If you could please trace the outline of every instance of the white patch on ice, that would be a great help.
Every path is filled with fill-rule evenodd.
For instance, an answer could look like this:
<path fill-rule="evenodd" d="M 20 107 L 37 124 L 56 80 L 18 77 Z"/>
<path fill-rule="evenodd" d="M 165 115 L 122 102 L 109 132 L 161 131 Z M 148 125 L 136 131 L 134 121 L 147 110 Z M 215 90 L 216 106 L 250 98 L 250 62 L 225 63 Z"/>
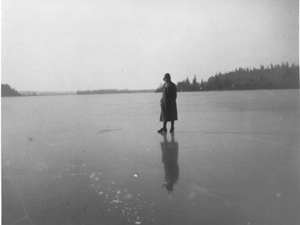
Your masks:
<path fill-rule="evenodd" d="M 190 200 L 196 196 L 195 192 L 192 192 L 188 197 L 189 201 Z"/>
<path fill-rule="evenodd" d="M 125 197 L 129 199 L 131 199 L 133 196 L 130 194 L 126 194 Z"/>
<path fill-rule="evenodd" d="M 208 192 L 208 189 L 204 187 L 200 187 L 199 185 L 193 184 L 191 186 L 191 190 L 199 191 L 204 192 Z"/>
<path fill-rule="evenodd" d="M 136 174 L 134 174 L 134 177 L 138 177 L 138 175 Z"/>
<path fill-rule="evenodd" d="M 96 181 L 100 180 L 98 179 L 100 178 L 95 178 Z"/>
<path fill-rule="evenodd" d="M 99 192 L 99 196 L 100 196 L 105 192 Z"/>
<path fill-rule="evenodd" d="M 225 206 L 230 209 L 232 208 L 232 206 L 229 200 L 225 200 Z"/>
<path fill-rule="evenodd" d="M 43 161 L 40 161 L 35 163 L 36 169 L 40 172 L 48 171 L 49 169 L 48 165 Z"/>
<path fill-rule="evenodd" d="M 141 224 L 141 222 L 140 221 L 136 221 L 135 224 Z"/>
<path fill-rule="evenodd" d="M 120 195 L 121 193 L 120 189 L 119 191 L 118 189 L 117 194 Z"/>
<path fill-rule="evenodd" d="M 277 193 L 276 196 L 278 198 L 280 198 L 281 197 L 281 193 Z"/>

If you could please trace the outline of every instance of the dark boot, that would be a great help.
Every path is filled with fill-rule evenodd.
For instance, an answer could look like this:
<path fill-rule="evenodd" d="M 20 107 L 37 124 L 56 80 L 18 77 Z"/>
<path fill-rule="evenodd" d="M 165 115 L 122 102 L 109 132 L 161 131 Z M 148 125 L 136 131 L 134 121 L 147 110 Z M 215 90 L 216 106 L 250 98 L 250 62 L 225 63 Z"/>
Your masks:
<path fill-rule="evenodd" d="M 160 128 L 162 129 L 158 130 L 158 134 L 159 133 L 167 132 L 167 129 L 165 128 Z"/>

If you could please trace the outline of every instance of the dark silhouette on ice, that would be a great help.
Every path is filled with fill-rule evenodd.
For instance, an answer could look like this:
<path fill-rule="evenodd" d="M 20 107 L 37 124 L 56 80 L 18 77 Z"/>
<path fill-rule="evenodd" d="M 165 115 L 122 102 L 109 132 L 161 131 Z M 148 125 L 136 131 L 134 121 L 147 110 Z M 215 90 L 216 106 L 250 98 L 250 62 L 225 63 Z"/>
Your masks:
<path fill-rule="evenodd" d="M 104 129 L 100 131 L 98 131 L 99 134 L 106 133 L 114 131 L 118 131 L 122 129 Z"/>
<path fill-rule="evenodd" d="M 167 72 L 164 76 L 163 81 L 164 79 L 165 83 L 163 87 L 163 92 L 162 97 L 160 101 L 161 107 L 160 121 L 163 122 L 163 128 L 162 128 L 157 132 L 160 133 L 167 132 L 167 122 L 171 121 L 171 125 L 170 132 L 173 133 L 175 128 L 174 129 L 174 124 L 177 119 L 178 121 L 177 108 L 176 100 L 177 96 L 177 89 L 175 84 L 171 81 L 171 76 Z"/>
<path fill-rule="evenodd" d="M 171 133 L 171 141 L 169 142 L 167 138 L 167 133 L 162 133 L 164 140 L 161 144 L 162 156 L 162 161 L 164 166 L 165 174 L 165 178 L 166 184 L 162 185 L 165 186 L 169 193 L 173 191 L 173 186 L 177 181 L 179 178 L 178 154 L 179 150 L 179 146 L 177 142 L 175 142 L 174 135 L 174 133 Z"/>

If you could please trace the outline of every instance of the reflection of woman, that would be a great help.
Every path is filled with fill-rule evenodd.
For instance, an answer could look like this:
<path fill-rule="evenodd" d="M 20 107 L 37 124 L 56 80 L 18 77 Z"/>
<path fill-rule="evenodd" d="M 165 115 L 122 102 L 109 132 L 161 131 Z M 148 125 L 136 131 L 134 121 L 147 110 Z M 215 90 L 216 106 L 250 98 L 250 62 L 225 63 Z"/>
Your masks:
<path fill-rule="evenodd" d="M 165 186 L 166 188 L 169 192 L 173 191 L 173 186 L 177 181 L 179 177 L 178 155 L 178 144 L 174 139 L 174 134 L 171 134 L 171 142 L 168 142 L 166 133 L 163 133 L 164 141 L 165 142 L 161 142 L 162 156 L 162 161 L 164 166 L 165 174 L 165 178 L 166 182 Z"/>

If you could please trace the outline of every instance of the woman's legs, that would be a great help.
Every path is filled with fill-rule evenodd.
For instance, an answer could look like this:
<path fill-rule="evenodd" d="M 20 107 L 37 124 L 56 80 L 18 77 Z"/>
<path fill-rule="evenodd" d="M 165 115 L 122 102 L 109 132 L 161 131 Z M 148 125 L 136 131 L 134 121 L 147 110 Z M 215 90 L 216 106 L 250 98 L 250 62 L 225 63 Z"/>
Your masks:
<path fill-rule="evenodd" d="M 166 121 L 164 122 L 163 123 L 163 128 L 162 128 L 159 130 L 158 131 L 159 133 L 164 132 L 168 131 L 167 130 L 167 121 Z M 169 122 L 171 122 L 171 125 L 170 132 L 174 132 L 174 128 L 175 130 L 174 126 L 175 122 L 174 120 Z"/>
<path fill-rule="evenodd" d="M 167 128 L 166 125 L 167 127 L 167 122 L 163 122 L 163 129 L 167 129 Z"/>
<path fill-rule="evenodd" d="M 174 128 L 175 130 L 174 125 L 175 121 L 173 121 L 175 120 L 171 121 L 171 127 L 170 132 L 174 132 Z"/>

